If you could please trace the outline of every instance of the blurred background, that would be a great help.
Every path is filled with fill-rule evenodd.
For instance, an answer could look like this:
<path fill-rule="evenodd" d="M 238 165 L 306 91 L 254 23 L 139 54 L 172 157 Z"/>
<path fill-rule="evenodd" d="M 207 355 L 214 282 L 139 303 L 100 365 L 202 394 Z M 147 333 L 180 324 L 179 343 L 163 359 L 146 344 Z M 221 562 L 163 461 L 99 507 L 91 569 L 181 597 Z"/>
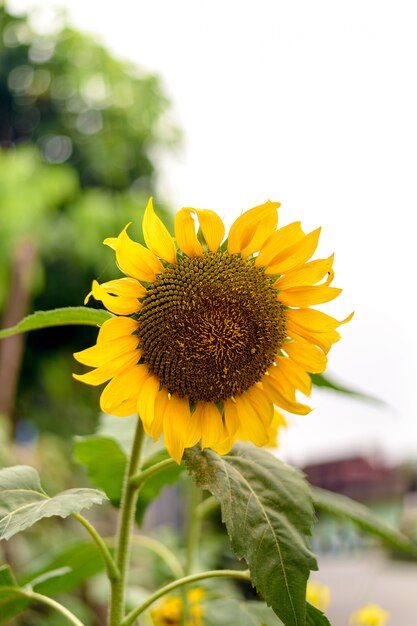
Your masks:
<path fill-rule="evenodd" d="M 322 226 L 319 256 L 335 253 L 335 285 L 344 288 L 343 295 L 324 309 L 341 320 L 355 309 L 353 321 L 341 328 L 342 340 L 330 352 L 328 376 L 351 394 L 314 387 L 311 404 L 316 408 L 308 417 L 288 416 L 289 428 L 281 434 L 278 455 L 304 470 L 312 483 L 354 497 L 373 507 L 384 519 L 411 534 L 416 533 L 417 419 L 415 404 L 417 330 L 414 321 L 416 299 L 413 215 L 416 209 L 417 123 L 415 8 L 405 0 L 396 3 L 354 0 L 347 6 L 325 0 L 317 2 L 235 1 L 145 0 L 138 4 L 120 0 L 116 4 L 74 0 L 12 1 L 0 5 L 0 325 L 10 327 L 32 310 L 81 305 L 94 277 L 102 281 L 116 276 L 112 252 L 100 244 L 104 237 L 117 234 L 129 220 L 139 241 L 141 216 L 148 197 L 152 194 L 159 213 L 172 228 L 173 213 L 184 205 L 217 210 L 228 227 L 241 212 L 270 198 L 281 202 L 280 225 L 300 219 L 307 231 Z M 72 352 L 90 345 L 97 335 L 95 329 L 67 327 L 15 336 L 0 343 L 1 465 L 12 463 L 9 441 L 15 441 L 20 459 L 35 453 L 38 465 L 55 468 L 50 480 L 55 488 L 72 483 L 74 469 L 66 456 L 73 437 L 95 431 L 99 391 L 74 382 Z M 417 605 L 411 586 L 417 573 L 413 564 L 391 559 L 347 524 L 339 524 L 320 518 L 314 539 L 321 569 L 316 577 L 332 587 L 334 599 L 328 611 L 336 626 L 344 625 L 348 609 L 371 600 L 383 603 L 393 616 L 393 625 L 413 626 Z"/>

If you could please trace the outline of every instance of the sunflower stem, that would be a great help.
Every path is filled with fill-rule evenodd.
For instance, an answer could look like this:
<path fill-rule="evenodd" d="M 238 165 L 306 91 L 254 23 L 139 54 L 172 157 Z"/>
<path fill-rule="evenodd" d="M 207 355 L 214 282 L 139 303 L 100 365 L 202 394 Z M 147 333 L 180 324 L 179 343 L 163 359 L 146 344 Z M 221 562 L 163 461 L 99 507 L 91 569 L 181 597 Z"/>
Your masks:
<path fill-rule="evenodd" d="M 71 516 L 85 527 L 93 539 L 102 557 L 106 567 L 107 574 L 110 580 L 117 580 L 120 575 L 119 571 L 109 550 L 104 541 L 97 531 L 84 516 L 76 513 Z"/>
<path fill-rule="evenodd" d="M 186 565 L 185 570 L 187 575 L 191 574 L 196 555 L 200 533 L 200 526 L 201 528 L 200 518 L 197 514 L 197 511 L 202 499 L 202 494 L 200 489 L 195 485 L 193 481 L 190 481 L 189 498 L 188 508 L 189 514 L 187 532 L 187 548 Z"/>
<path fill-rule="evenodd" d="M 161 597 L 182 586 L 202 580 L 210 578 L 218 578 L 223 577 L 232 578 L 249 581 L 251 580 L 249 570 L 211 570 L 203 572 L 190 575 L 170 583 L 161 588 L 149 597 L 145 602 L 131 612 L 121 621 L 120 626 L 132 626 L 137 617 L 142 613 L 152 604 Z"/>
<path fill-rule="evenodd" d="M 119 572 L 119 578 L 116 580 L 111 580 L 111 595 L 109 611 L 109 626 L 120 626 L 124 615 L 125 605 L 125 591 L 130 554 L 131 536 L 133 527 L 136 504 L 139 492 L 138 488 L 131 485 L 130 481 L 131 477 L 137 473 L 139 468 L 144 434 L 143 426 L 139 416 L 138 418 L 130 458 L 126 468 L 120 510 L 119 526 L 117 535 L 115 561 Z"/>
<path fill-rule="evenodd" d="M 157 463 L 142 471 L 141 472 L 130 477 L 129 482 L 132 487 L 137 489 L 149 478 L 155 474 L 169 467 L 177 465 L 176 461 L 170 458 Z"/>
<path fill-rule="evenodd" d="M 65 617 L 68 622 L 75 626 L 84 626 L 84 624 L 70 611 L 60 603 L 45 595 L 35 592 L 28 588 L 8 587 L 2 587 L 2 591 L 12 592 L 29 599 L 30 601 L 40 603 L 50 607 Z"/>

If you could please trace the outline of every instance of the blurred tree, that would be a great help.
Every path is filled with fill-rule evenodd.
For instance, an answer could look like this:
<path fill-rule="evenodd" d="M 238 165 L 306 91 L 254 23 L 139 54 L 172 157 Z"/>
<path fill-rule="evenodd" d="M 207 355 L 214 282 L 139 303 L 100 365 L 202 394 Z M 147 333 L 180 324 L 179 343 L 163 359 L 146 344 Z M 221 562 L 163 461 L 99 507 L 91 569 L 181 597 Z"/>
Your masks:
<path fill-rule="evenodd" d="M 79 174 L 82 186 L 99 186 L 121 190 L 133 185 L 152 191 L 155 166 L 152 156 L 156 149 L 175 144 L 179 132 L 168 120 L 169 103 L 162 90 L 159 78 L 145 73 L 132 64 L 114 59 L 109 52 L 92 38 L 68 27 L 62 15 L 57 15 L 47 24 L 40 19 L 40 9 L 27 16 L 13 16 L 0 1 L 0 144 L 7 147 L 23 142 L 36 143 L 47 161 L 54 163 L 69 163 L 75 166 Z"/>
<path fill-rule="evenodd" d="M 117 275 L 112 252 L 100 244 L 104 237 L 117 234 L 128 221 L 134 221 L 132 235 L 140 239 L 138 225 L 148 197 L 154 193 L 157 170 L 156 155 L 178 143 L 179 132 L 169 121 L 169 106 L 158 77 L 146 74 L 130 63 L 118 61 L 97 41 L 69 27 L 62 12 L 45 22 L 41 8 L 26 15 L 16 15 L 0 0 L 0 230 L 2 241 L 0 249 L 0 312 L 3 326 L 12 325 L 30 310 L 81 304 L 93 278 L 105 279 Z M 23 344 L 22 339 L 0 344 L 0 376 L 9 392 L 0 393 L 0 410 L 21 421 L 35 421 L 37 426 L 68 436 L 74 432 L 89 432 L 96 417 L 97 395 L 93 389 L 86 393 L 71 380 L 72 361 L 71 353 L 91 342 L 91 329 L 74 327 L 34 333 L 28 336 L 16 407 L 14 402 Z M 158 206 L 159 210 L 170 223 L 166 208 Z"/>

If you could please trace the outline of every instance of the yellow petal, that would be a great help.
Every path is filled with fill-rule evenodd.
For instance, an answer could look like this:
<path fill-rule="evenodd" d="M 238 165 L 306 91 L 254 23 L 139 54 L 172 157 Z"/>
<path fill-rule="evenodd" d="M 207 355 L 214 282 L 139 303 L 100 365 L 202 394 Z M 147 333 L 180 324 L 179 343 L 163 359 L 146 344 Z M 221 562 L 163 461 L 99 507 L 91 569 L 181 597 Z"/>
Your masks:
<path fill-rule="evenodd" d="M 278 221 L 277 212 L 280 203 L 268 201 L 265 204 L 257 206 L 243 213 L 232 225 L 229 232 L 228 241 L 228 250 L 229 254 L 241 253 L 243 257 L 248 256 L 254 252 L 260 250 L 265 241 L 275 229 Z"/>
<path fill-rule="evenodd" d="M 282 384 L 272 376 L 264 376 L 262 379 L 262 384 L 267 394 L 271 400 L 273 402 L 286 411 L 296 414 L 305 415 L 311 411 L 311 408 L 306 405 L 297 402 L 287 395 L 284 395 L 285 391 Z"/>
<path fill-rule="evenodd" d="M 105 321 L 100 328 L 97 339 L 97 344 L 104 343 L 108 341 L 111 341 L 120 337 L 129 336 L 137 330 L 139 326 L 138 322 L 129 317 L 113 317 Z"/>
<path fill-rule="evenodd" d="M 197 214 L 201 230 L 205 241 L 210 251 L 213 252 L 217 251 L 224 237 L 225 231 L 224 225 L 220 217 L 213 211 L 205 209 L 196 209 Z"/>
<path fill-rule="evenodd" d="M 152 198 L 150 198 L 144 214 L 142 225 L 144 239 L 148 248 L 156 255 L 172 264 L 176 263 L 177 254 L 176 253 L 176 248 L 173 240 L 167 229 L 160 218 L 156 214 L 153 208 Z"/>
<path fill-rule="evenodd" d="M 328 259 L 321 259 L 309 262 L 299 269 L 289 272 L 282 276 L 275 282 L 274 287 L 281 290 L 301 286 L 314 285 L 320 281 L 327 274 L 333 277 L 332 268 L 334 257 L 332 254 Z M 327 281 L 326 284 L 330 284 Z"/>
<path fill-rule="evenodd" d="M 140 386 L 145 376 L 147 375 L 146 368 L 140 365 L 135 365 L 132 367 L 128 368 L 119 374 L 113 377 L 111 381 L 107 384 L 100 397 L 100 407 L 103 412 L 118 416 L 127 416 L 133 414 L 136 410 L 137 397 Z"/>
<path fill-rule="evenodd" d="M 105 239 L 104 243 L 116 250 L 116 260 L 119 267 L 124 273 L 138 280 L 146 282 L 153 282 L 158 274 L 163 272 L 164 268 L 161 262 L 153 252 L 140 244 L 132 240 L 127 233 L 127 229 L 130 225 L 130 222 L 119 235 L 115 243 L 114 238 Z"/>
<path fill-rule="evenodd" d="M 178 247 L 186 254 L 191 257 L 202 255 L 202 247 L 196 236 L 195 223 L 191 214 L 195 210 L 190 208 L 184 208 L 177 212 L 175 219 L 175 236 Z"/>
<path fill-rule="evenodd" d="M 144 379 L 139 390 L 137 400 L 137 411 L 142 420 L 144 427 L 147 433 L 147 428 L 151 428 L 151 426 L 155 416 L 155 400 L 159 390 L 160 382 L 158 378 L 152 374 L 149 374 L 147 378 Z"/>
<path fill-rule="evenodd" d="M 224 427 L 222 417 L 214 403 L 208 402 L 199 402 L 196 407 L 196 411 L 201 421 L 201 443 L 202 449 L 207 448 L 214 448 L 227 438 L 227 433 Z"/>
<path fill-rule="evenodd" d="M 73 354 L 74 358 L 79 362 L 90 367 L 99 367 L 109 362 L 123 354 L 136 352 L 138 362 L 140 357 L 140 353 L 137 349 L 139 338 L 138 336 L 129 335 L 104 343 L 100 343 L 86 349 Z"/>
<path fill-rule="evenodd" d="M 77 380 L 93 386 L 97 386 L 105 382 L 124 369 L 137 363 L 137 352 L 124 354 L 108 363 L 83 375 L 73 374 L 73 377 Z"/>
<path fill-rule="evenodd" d="M 273 405 L 268 398 L 260 386 L 254 385 L 245 393 L 245 395 L 252 405 L 266 428 L 268 429 L 273 416 Z"/>
<path fill-rule="evenodd" d="M 167 403 L 169 400 L 169 395 L 166 389 L 162 388 L 156 393 L 154 405 L 154 415 L 153 419 L 148 428 L 144 424 L 145 432 L 151 436 L 154 441 L 157 441 L 161 435 L 163 430 L 163 419 Z"/>
<path fill-rule="evenodd" d="M 317 247 L 321 229 L 319 228 L 304 237 L 303 239 L 283 250 L 276 256 L 272 259 L 270 264 L 265 268 L 265 274 L 270 275 L 279 275 L 295 269 L 303 265 L 314 253 Z"/>
<path fill-rule="evenodd" d="M 95 299 L 103 302 L 104 306 L 110 311 L 119 315 L 128 315 L 138 311 L 141 307 L 141 304 L 136 296 L 125 296 L 121 294 L 128 291 L 125 285 L 120 289 L 117 284 L 123 280 L 130 281 L 135 279 L 130 279 L 126 278 L 118 281 L 110 281 L 101 285 L 97 281 L 93 281 L 92 288 L 92 294 Z"/>
<path fill-rule="evenodd" d="M 284 416 L 276 409 L 274 409 L 274 414 L 270 426 L 268 430 L 268 441 L 266 445 L 269 447 L 276 448 L 279 446 L 279 433 L 280 429 L 287 427 L 287 422 Z"/>
<path fill-rule="evenodd" d="M 302 367 L 305 371 L 313 373 L 321 373 L 326 369 L 327 361 L 327 357 L 320 348 L 306 342 L 292 341 L 284 343 L 283 348 L 292 361 Z M 277 363 L 287 363 L 288 359 L 281 358 L 277 359 Z"/>
<path fill-rule="evenodd" d="M 325 286 L 303 286 L 301 287 L 293 287 L 280 291 L 277 298 L 283 305 L 294 307 L 307 307 L 327 302 L 332 300 L 342 293 L 342 289 Z"/>
<path fill-rule="evenodd" d="M 308 342 L 317 346 L 322 349 L 325 354 L 327 354 L 334 343 L 340 340 L 340 334 L 335 330 L 323 332 L 310 331 L 295 324 L 288 319 L 286 327 L 288 336 L 297 341 Z"/>
<path fill-rule="evenodd" d="M 171 457 L 180 465 L 184 450 L 188 437 L 187 429 L 190 429 L 190 410 L 188 398 L 180 398 L 177 394 L 173 394 L 170 398 L 166 405 L 163 420 L 164 444 Z"/>
<path fill-rule="evenodd" d="M 272 370 L 275 370 L 277 376 L 286 378 L 293 387 L 300 390 L 304 395 L 309 396 L 311 392 L 312 383 L 311 378 L 306 371 L 311 371 L 302 367 L 295 361 L 289 358 L 279 357 L 276 362 L 276 367 L 269 370 L 270 374 L 275 375 Z"/>
<path fill-rule="evenodd" d="M 257 411 L 247 397 L 243 394 L 236 397 L 236 406 L 239 419 L 239 427 L 235 438 L 253 442 L 255 445 L 262 446 L 266 444 L 268 439 L 267 429 Z"/>
<path fill-rule="evenodd" d="M 286 315 L 287 319 L 292 321 L 299 326 L 315 332 L 324 332 L 334 330 L 342 324 L 347 323 L 352 318 L 353 313 L 344 320 L 340 321 L 321 311 L 318 311 L 314 309 L 305 308 L 297 310 L 286 310 Z"/>
<path fill-rule="evenodd" d="M 264 267 L 269 265 L 274 257 L 275 257 L 281 252 L 302 239 L 306 235 L 301 228 L 301 222 L 294 222 L 283 227 L 270 235 L 262 247 L 255 261 L 255 265 L 258 267 Z"/>
<path fill-rule="evenodd" d="M 239 427 L 239 418 L 236 406 L 236 402 L 232 400 L 226 400 L 224 403 L 224 417 L 225 427 L 229 437 L 234 439 L 237 431 Z"/>

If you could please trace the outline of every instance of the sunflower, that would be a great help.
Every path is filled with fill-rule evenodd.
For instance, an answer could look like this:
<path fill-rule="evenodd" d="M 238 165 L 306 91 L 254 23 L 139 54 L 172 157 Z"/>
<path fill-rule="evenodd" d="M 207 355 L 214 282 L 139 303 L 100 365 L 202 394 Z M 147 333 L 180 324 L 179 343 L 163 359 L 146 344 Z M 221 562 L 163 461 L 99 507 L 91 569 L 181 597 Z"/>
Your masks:
<path fill-rule="evenodd" d="M 92 296 L 116 316 L 101 325 L 96 344 L 74 355 L 79 362 L 95 369 L 74 378 L 91 385 L 107 384 L 101 394 L 100 405 L 103 412 L 123 417 L 138 412 L 148 434 L 156 441 L 163 432 L 165 448 L 179 464 L 185 449 L 199 443 L 222 454 L 227 453 L 236 440 L 248 440 L 259 446 L 268 444 L 275 407 L 296 414 L 306 414 L 312 409 L 295 398 L 297 390 L 308 396 L 311 390 L 311 374 L 325 371 L 329 348 L 341 337 L 336 329 L 352 317 L 340 321 L 310 306 L 327 302 L 338 296 L 341 290 L 331 286 L 333 257 L 311 261 L 319 240 L 320 228 L 306 235 L 298 221 L 277 229 L 279 203 L 270 201 L 246 211 L 231 226 L 228 239 L 224 241 L 225 228 L 219 216 L 211 210 L 183 208 L 175 215 L 175 240 L 156 214 L 150 198 L 142 222 L 145 247 L 128 236 L 129 223 L 116 238 L 108 238 L 103 242 L 114 250 L 118 266 L 126 276 L 100 284 L 95 280 L 85 302 Z M 196 234 L 195 218 L 200 226 Z"/>

